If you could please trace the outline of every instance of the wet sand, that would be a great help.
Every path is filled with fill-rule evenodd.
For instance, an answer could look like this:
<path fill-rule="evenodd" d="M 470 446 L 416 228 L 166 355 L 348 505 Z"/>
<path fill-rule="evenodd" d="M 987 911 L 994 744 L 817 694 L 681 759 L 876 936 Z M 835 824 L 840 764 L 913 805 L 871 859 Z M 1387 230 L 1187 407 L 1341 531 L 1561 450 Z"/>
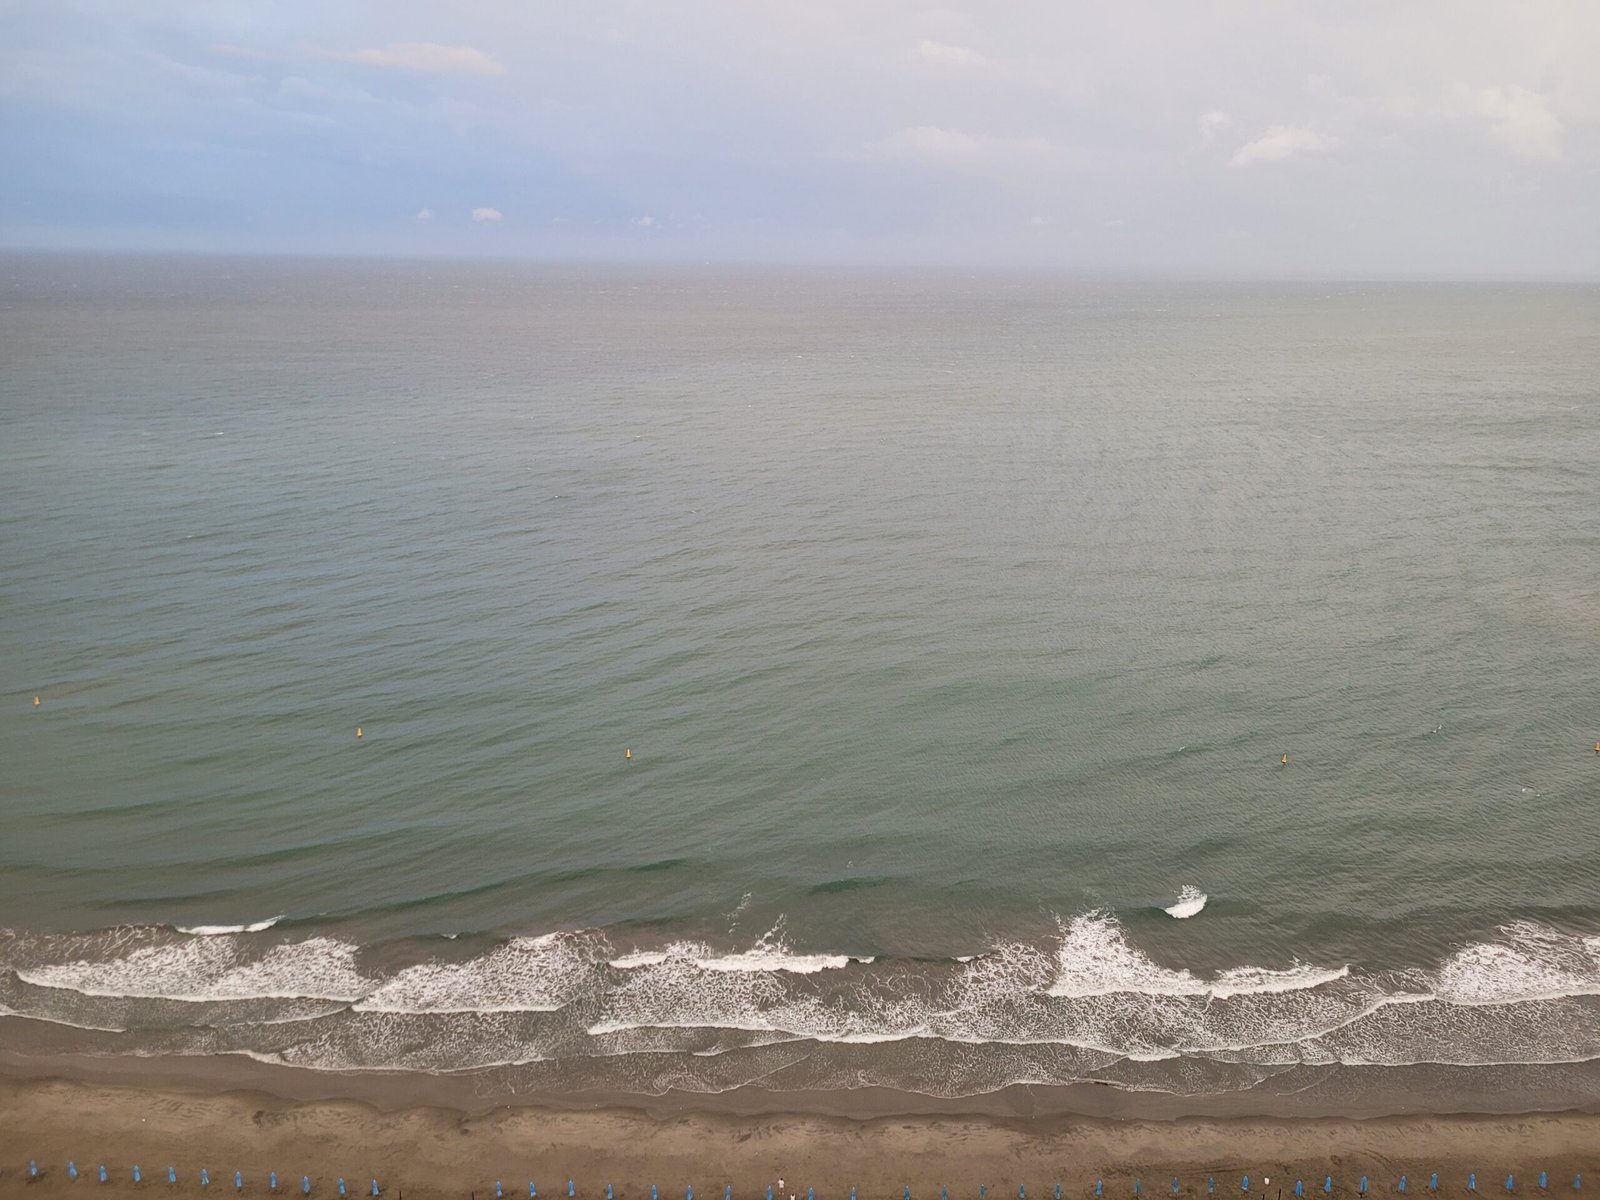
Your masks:
<path fill-rule="evenodd" d="M 0 1077 L 0 1194 L 46 1196 L 87 1189 L 108 1197 L 153 1191 L 200 1195 L 199 1171 L 210 1170 L 212 1194 L 232 1193 L 233 1171 L 243 1171 L 246 1195 L 266 1194 L 268 1171 L 277 1170 L 282 1191 L 298 1197 L 302 1176 L 310 1176 L 313 1197 L 333 1197 L 343 1176 L 352 1196 L 367 1195 L 374 1177 L 390 1197 L 492 1197 L 498 1179 L 509 1197 L 524 1197 L 531 1178 L 544 1198 L 564 1196 L 569 1177 L 579 1200 L 601 1200 L 610 1183 L 618 1200 L 643 1200 L 657 1183 L 663 1197 L 680 1200 L 691 1183 L 702 1200 L 717 1200 L 725 1186 L 746 1198 L 781 1193 L 838 1200 L 856 1186 L 862 1196 L 898 1200 L 906 1187 L 925 1200 L 947 1186 L 952 1197 L 1015 1197 L 1023 1186 L 1030 1197 L 1092 1196 L 1098 1178 L 1109 1197 L 1132 1197 L 1135 1178 L 1149 1197 L 1170 1196 L 1175 1174 L 1183 1197 L 1205 1196 L 1207 1176 L 1215 1177 L 1217 1194 L 1239 1196 L 1246 1172 L 1254 1195 L 1291 1197 L 1297 1177 L 1318 1197 L 1325 1173 L 1335 1176 L 1334 1197 L 1351 1198 L 1366 1173 L 1374 1196 L 1395 1197 L 1400 1176 L 1425 1197 L 1429 1172 L 1440 1172 L 1440 1193 L 1465 1197 L 1469 1172 L 1477 1171 L 1480 1194 L 1503 1195 L 1506 1174 L 1514 1171 L 1518 1194 L 1538 1194 L 1537 1173 L 1549 1171 L 1550 1193 L 1571 1195 L 1574 1174 L 1595 1175 L 1589 1186 L 1600 1186 L 1600 1116 L 1588 1113 L 1293 1120 L 1188 1118 L 1170 1121 L 934 1114 L 857 1119 L 813 1114 L 650 1113 L 620 1105 L 589 1110 L 521 1105 L 480 1110 L 419 1106 L 384 1107 L 360 1099 L 293 1100 L 266 1094 Z M 42 1177 L 28 1180 L 28 1161 L 37 1159 Z M 168 1164 L 179 1171 L 176 1189 L 165 1182 Z M 82 1177 L 68 1180 L 67 1161 L 76 1160 Z M 99 1164 L 108 1166 L 109 1183 L 95 1181 Z M 144 1183 L 130 1181 L 135 1163 L 143 1167 Z"/>

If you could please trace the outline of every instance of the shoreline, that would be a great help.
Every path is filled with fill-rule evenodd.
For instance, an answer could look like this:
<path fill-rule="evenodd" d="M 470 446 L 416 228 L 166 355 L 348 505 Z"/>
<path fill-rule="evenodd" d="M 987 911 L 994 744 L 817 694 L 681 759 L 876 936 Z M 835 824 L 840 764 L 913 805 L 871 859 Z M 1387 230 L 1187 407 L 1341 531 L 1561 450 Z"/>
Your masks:
<path fill-rule="evenodd" d="M 947 1186 L 952 1195 L 975 1196 L 986 1187 L 1000 1200 L 1025 1187 L 1035 1196 L 1091 1196 L 1099 1179 L 1110 1196 L 1131 1196 L 1136 1178 L 1151 1195 L 1170 1195 L 1174 1175 L 1182 1197 L 1204 1196 L 1208 1176 L 1222 1193 L 1239 1195 L 1242 1175 L 1251 1175 L 1255 1195 L 1292 1194 L 1296 1178 L 1317 1196 L 1325 1173 L 1334 1176 L 1334 1197 L 1355 1196 L 1360 1175 L 1370 1176 L 1370 1195 L 1395 1196 L 1402 1173 L 1417 1192 L 1437 1170 L 1441 1193 L 1465 1196 L 1468 1172 L 1477 1172 L 1479 1191 L 1502 1193 L 1506 1173 L 1515 1173 L 1518 1192 L 1536 1192 L 1538 1172 L 1549 1172 L 1549 1192 L 1571 1194 L 1574 1175 L 1600 1170 L 1600 1113 L 1354 1118 L 1193 1118 L 1159 1121 L 1099 1117 L 881 1116 L 868 1119 L 801 1113 L 743 1116 L 719 1112 L 660 1114 L 622 1105 L 586 1109 L 499 1105 L 473 1114 L 448 1105 L 383 1107 L 357 1099 L 294 1100 L 251 1089 L 229 1091 L 0 1077 L 0 1193 L 94 1185 L 97 1166 L 108 1165 L 107 1192 L 198 1190 L 201 1166 L 225 1194 L 239 1169 L 249 1194 L 266 1194 L 267 1172 L 278 1171 L 281 1191 L 297 1195 L 301 1175 L 310 1177 L 313 1195 L 329 1196 L 343 1177 L 354 1195 L 365 1195 L 375 1177 L 387 1195 L 447 1196 L 492 1195 L 498 1179 L 515 1198 L 534 1180 L 543 1196 L 565 1195 L 569 1177 L 579 1200 L 598 1200 L 611 1184 L 618 1200 L 642 1200 L 656 1183 L 667 1197 L 682 1197 L 688 1184 L 712 1200 L 727 1186 L 746 1199 L 783 1180 L 784 1194 L 842 1197 L 854 1186 L 865 1196 L 930 1196 Z M 38 1161 L 43 1177 L 27 1181 L 29 1160 Z M 143 1164 L 144 1183 L 130 1181 L 132 1164 Z M 165 1182 L 168 1164 L 180 1174 L 176 1189 Z M 78 1163 L 82 1177 L 68 1180 L 67 1161 Z"/>
<path fill-rule="evenodd" d="M 1157 1123 L 1278 1119 L 1368 1121 L 1401 1118 L 1477 1117 L 1510 1119 L 1565 1114 L 1600 1116 L 1600 1064 L 1489 1068 L 1297 1068 L 1252 1089 L 1194 1095 L 1131 1089 L 1105 1083 L 1015 1084 L 992 1092 L 946 1097 L 879 1086 L 818 1090 L 765 1088 L 747 1085 L 719 1092 L 673 1090 L 657 1093 L 575 1087 L 530 1086 L 514 1067 L 437 1074 L 408 1071 L 330 1071 L 263 1061 L 243 1054 L 151 1056 L 113 1055 L 62 1049 L 49 1053 L 28 1052 L 31 1019 L 10 1017 L 0 1020 L 0 1083 L 62 1083 L 90 1087 L 127 1087 L 210 1095 L 252 1093 L 289 1103 L 355 1102 L 383 1112 L 439 1108 L 470 1116 L 523 1109 L 575 1112 L 632 1111 L 658 1121 L 698 1115 L 750 1120 L 803 1116 L 854 1121 L 901 1118 L 924 1120 L 954 1118 L 1023 1123 L 1081 1119 Z"/>

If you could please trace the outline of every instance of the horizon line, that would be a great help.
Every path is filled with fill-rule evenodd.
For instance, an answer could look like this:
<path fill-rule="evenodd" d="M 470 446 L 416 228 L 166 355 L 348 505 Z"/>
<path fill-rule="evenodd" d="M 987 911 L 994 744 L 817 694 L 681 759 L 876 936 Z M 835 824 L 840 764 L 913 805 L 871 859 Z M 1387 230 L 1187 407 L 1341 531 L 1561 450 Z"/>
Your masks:
<path fill-rule="evenodd" d="M 535 267 L 656 271 L 702 270 L 706 269 L 853 272 L 908 271 L 936 274 L 1028 275 L 1108 282 L 1377 284 L 1382 283 L 1600 285 L 1600 273 L 1567 275 L 1475 272 L 1450 273 L 1414 272 L 1333 274 L 1319 271 L 1256 271 L 1231 273 L 1206 270 L 1170 270 L 1076 266 L 1060 263 L 954 262 L 902 259 L 841 260 L 793 258 L 637 258 L 542 256 L 535 254 L 433 254 L 261 249 L 0 246 L 0 258 L 249 260 L 254 262 Z"/>

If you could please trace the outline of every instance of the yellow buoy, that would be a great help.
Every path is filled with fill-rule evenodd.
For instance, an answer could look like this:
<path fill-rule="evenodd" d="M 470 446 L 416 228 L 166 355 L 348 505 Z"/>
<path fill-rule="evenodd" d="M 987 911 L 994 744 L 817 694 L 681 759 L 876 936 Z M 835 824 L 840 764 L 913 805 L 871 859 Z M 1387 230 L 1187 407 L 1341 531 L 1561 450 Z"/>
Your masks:
<path fill-rule="evenodd" d="M 360 740 L 363 736 L 363 731 L 362 727 L 358 726 L 355 737 Z"/>
<path fill-rule="evenodd" d="M 631 761 L 631 748 L 625 748 L 625 759 Z M 1598 746 L 1597 749 L 1600 749 Z"/>
<path fill-rule="evenodd" d="M 1284 754 L 1281 759 L 1281 765 L 1287 765 L 1287 756 L 1288 755 Z"/>
<path fill-rule="evenodd" d="M 1595 747 L 1595 752 L 1600 755 L 1600 742 L 1596 742 Z M 37 705 L 38 701 L 36 697 L 35 702 Z"/>
<path fill-rule="evenodd" d="M 33 706 L 40 706 L 41 702 L 40 696 L 36 695 L 33 699 Z M 1597 751 L 1600 751 L 1600 744 L 1597 744 Z"/>

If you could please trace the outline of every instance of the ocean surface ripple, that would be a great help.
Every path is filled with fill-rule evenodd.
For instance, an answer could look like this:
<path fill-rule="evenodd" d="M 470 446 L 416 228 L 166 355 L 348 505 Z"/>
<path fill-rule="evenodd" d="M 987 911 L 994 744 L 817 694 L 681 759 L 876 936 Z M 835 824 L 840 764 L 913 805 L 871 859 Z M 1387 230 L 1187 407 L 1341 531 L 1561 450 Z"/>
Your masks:
<path fill-rule="evenodd" d="M 891 1087 L 948 1097 L 1077 1080 L 1190 1097 L 1435 1072 L 1402 1101 L 1447 1105 L 1528 1080 L 1528 1103 L 1600 1103 L 1599 1036 L 1595 680 L 1600 678 L 1600 288 L 1585 286 L 1078 281 L 1031 275 L 0 255 L 0 752 L 0 1052 L 246 1056 L 322 1070 L 510 1073 L 510 1086 L 632 1091 Z"/>

